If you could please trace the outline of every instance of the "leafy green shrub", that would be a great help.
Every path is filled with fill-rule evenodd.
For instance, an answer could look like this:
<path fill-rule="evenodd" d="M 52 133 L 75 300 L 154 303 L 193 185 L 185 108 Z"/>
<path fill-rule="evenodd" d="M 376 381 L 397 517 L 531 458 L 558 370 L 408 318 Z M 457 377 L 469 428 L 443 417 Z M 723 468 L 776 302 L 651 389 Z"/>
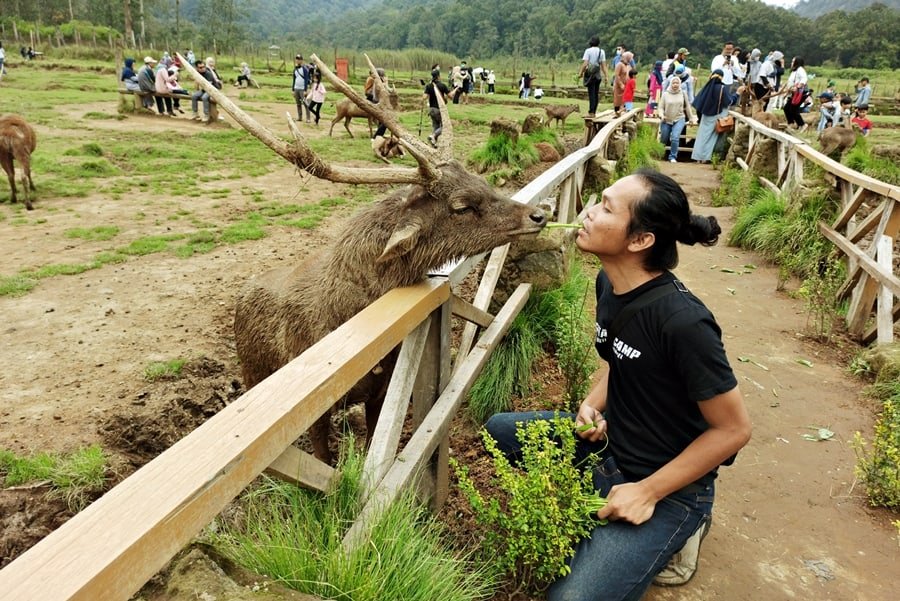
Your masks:
<path fill-rule="evenodd" d="M 334 489 L 326 494 L 303 489 L 291 484 L 266 478 L 262 484 L 241 497 L 237 519 L 233 522 L 220 518 L 216 528 L 209 532 L 210 542 L 224 555 L 239 564 L 295 590 L 319 598 L 346 601 L 383 601 L 392 599 L 411 601 L 469 601 L 490 596 L 496 580 L 489 568 L 476 566 L 465 556 L 451 551 L 439 523 L 409 494 L 385 509 L 372 526 L 369 541 L 346 553 L 342 545 L 343 536 L 362 508 L 361 489 L 363 457 L 351 448 L 341 462 L 339 479 Z"/>
<path fill-rule="evenodd" d="M 867 492 L 870 504 L 874 506 L 883 506 L 895 509 L 900 508 L 900 382 L 893 382 L 892 393 L 884 402 L 882 412 L 876 422 L 870 450 L 866 449 L 867 443 L 859 432 L 855 434 L 853 444 L 858 459 L 856 469 L 857 474 L 867 486 Z"/>
<path fill-rule="evenodd" d="M 721 173 L 721 186 L 713 193 L 712 202 L 713 206 L 728 206 L 741 207 L 748 204 L 761 191 L 761 185 L 754 175 L 738 167 L 726 166 Z"/>
<path fill-rule="evenodd" d="M 569 572 L 568 560 L 573 556 L 575 544 L 590 533 L 597 523 L 590 518 L 605 503 L 593 488 L 590 468 L 582 471 L 574 464 L 575 452 L 574 421 L 558 418 L 551 421 L 533 421 L 518 429 L 517 437 L 522 444 L 521 470 L 512 466 L 486 431 L 482 433 L 485 445 L 492 457 L 495 474 L 493 485 L 500 489 L 502 496 L 485 499 L 469 476 L 466 467 L 453 463 L 463 493 L 473 508 L 477 522 L 484 527 L 483 549 L 486 557 L 497 564 L 499 569 L 531 589 L 540 589 Z"/>

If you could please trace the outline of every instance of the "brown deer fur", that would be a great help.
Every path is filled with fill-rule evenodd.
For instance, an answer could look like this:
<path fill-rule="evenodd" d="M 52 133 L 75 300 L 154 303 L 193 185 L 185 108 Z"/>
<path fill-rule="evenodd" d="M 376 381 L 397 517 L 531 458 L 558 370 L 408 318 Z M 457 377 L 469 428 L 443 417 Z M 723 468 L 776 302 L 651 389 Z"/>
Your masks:
<path fill-rule="evenodd" d="M 11 191 L 11 203 L 17 203 L 17 191 L 15 183 L 15 162 L 18 162 L 23 172 L 22 183 L 24 190 L 26 210 L 32 210 L 33 208 L 29 192 L 35 190 L 31 174 L 30 157 L 36 147 L 36 135 L 32 127 L 21 117 L 17 115 L 0 116 L 0 164 L 7 175 Z"/>
<path fill-rule="evenodd" d="M 457 161 L 440 166 L 443 176 L 438 187 L 430 191 L 419 185 L 397 192 L 350 218 L 341 236 L 323 254 L 303 264 L 276 269 L 251 280 L 238 295 L 235 314 L 235 338 L 245 386 L 253 387 L 392 288 L 410 285 L 423 279 L 427 272 L 452 259 L 484 252 L 518 237 L 539 232 L 547 220 L 541 211 L 500 196 L 482 179 L 467 172 Z M 380 374 L 372 373 L 349 394 L 352 401 L 365 400 L 368 434 L 373 431 L 392 367 L 391 359 Z M 327 443 L 327 413 L 310 432 L 316 456 L 324 460 L 330 459 Z"/>
<path fill-rule="evenodd" d="M 293 164 L 318 177 L 346 183 L 407 183 L 411 185 L 360 211 L 342 228 L 343 234 L 326 249 L 305 262 L 264 273 L 246 283 L 238 293 L 235 309 L 235 340 L 245 387 L 253 387 L 391 289 L 419 282 L 432 270 L 456 258 L 478 254 L 523 236 L 536 235 L 547 223 L 543 211 L 514 201 L 496 192 L 484 179 L 467 171 L 452 155 L 452 124 L 442 99 L 438 99 L 445 129 L 434 149 L 403 128 L 394 114 L 380 104 L 372 104 L 332 73 L 315 54 L 311 58 L 336 89 L 365 109 L 365 114 L 384 124 L 418 163 L 418 167 L 348 168 L 326 164 L 307 144 L 291 118 L 287 119 L 296 141 L 289 145 L 250 117 L 188 65 L 184 68 L 217 103 L 248 131 Z M 368 436 L 373 432 L 393 366 L 394 352 L 348 393 L 348 401 L 365 400 Z M 328 439 L 330 416 L 327 411 L 309 431 L 316 457 L 330 462 Z M 388 93 L 383 83 L 376 81 L 382 97 Z M 371 74 L 377 71 L 369 60 Z"/>
<path fill-rule="evenodd" d="M 767 127 L 774 129 L 779 129 L 779 125 L 780 121 L 776 115 L 763 110 L 764 104 L 767 97 L 760 99 L 753 99 L 750 104 L 751 106 L 751 117 Z"/>
<path fill-rule="evenodd" d="M 344 126 L 351 137 L 354 137 L 348 125 L 353 117 L 368 118 L 369 131 L 370 139 L 373 134 L 373 118 L 348 98 L 344 98 L 336 103 L 336 115 L 332 120 L 328 135 L 331 136 L 335 125 L 342 120 L 344 121 Z M 395 110 L 399 110 L 399 96 L 395 90 L 391 89 L 388 93 L 389 104 L 391 109 Z"/>
<path fill-rule="evenodd" d="M 849 119 L 845 118 L 839 125 L 830 127 L 821 131 L 818 138 L 821 145 L 821 153 L 829 157 L 836 152 L 841 155 L 855 144 L 857 135 L 860 130 L 858 125 L 849 123 Z"/>
<path fill-rule="evenodd" d="M 557 127 L 559 127 L 561 122 L 563 129 L 565 126 L 565 122 L 568 116 L 573 112 L 580 112 L 579 106 L 574 104 L 565 106 L 561 105 L 553 105 L 549 104 L 544 107 L 546 115 L 546 123 L 550 123 L 555 118 Z"/>

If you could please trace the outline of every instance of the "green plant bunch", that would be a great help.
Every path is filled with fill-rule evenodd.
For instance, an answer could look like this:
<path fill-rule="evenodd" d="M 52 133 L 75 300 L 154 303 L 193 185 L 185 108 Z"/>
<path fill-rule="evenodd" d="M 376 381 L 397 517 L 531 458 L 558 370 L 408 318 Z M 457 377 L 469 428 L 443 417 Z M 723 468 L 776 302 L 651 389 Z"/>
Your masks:
<path fill-rule="evenodd" d="M 590 294 L 592 280 L 579 256 L 573 252 L 569 257 L 567 275 L 559 287 L 533 295 L 513 322 L 507 335 L 494 351 L 468 394 L 468 405 L 470 416 L 481 425 L 494 413 L 510 410 L 512 396 L 524 396 L 532 390 L 532 367 L 547 347 L 552 345 L 565 380 L 565 398 L 567 411 L 576 408 L 586 393 L 598 361 L 592 349 L 592 307 L 587 306 L 593 298 Z"/>
<path fill-rule="evenodd" d="M 8 450 L 0 449 L 0 479 L 5 487 L 42 482 L 46 482 L 50 487 L 49 495 L 54 498 L 63 498 L 73 513 L 83 508 L 94 494 L 102 491 L 106 484 L 109 467 L 109 458 L 100 446 L 92 445 L 67 454 L 58 454 L 42 452 L 24 456 L 20 456 Z"/>
<path fill-rule="evenodd" d="M 348 552 L 342 546 L 343 537 L 363 506 L 361 487 L 364 458 L 349 443 L 338 468 L 341 475 L 333 489 L 328 494 L 302 489 L 292 484 L 267 478 L 241 498 L 237 520 L 230 522 L 221 518 L 207 534 L 209 541 L 224 555 L 236 563 L 293 589 L 318 598 L 345 601 L 381 601 L 392 599 L 411 601 L 470 601 L 490 597 L 496 585 L 496 578 L 490 570 L 473 564 L 467 556 L 452 550 L 441 527 L 409 493 L 385 509 L 372 526 L 367 542 Z"/>
<path fill-rule="evenodd" d="M 522 460 L 518 468 L 512 465 L 486 430 L 482 431 L 485 446 L 492 457 L 495 476 L 493 483 L 501 492 L 500 498 L 485 499 L 468 474 L 468 469 L 457 462 L 452 463 L 459 481 L 459 487 L 473 509 L 477 522 L 484 527 L 483 550 L 486 560 L 496 563 L 500 571 L 533 590 L 541 590 L 558 578 L 569 573 L 568 560 L 573 556 L 576 543 L 590 534 L 598 522 L 591 518 L 606 502 L 593 490 L 591 470 L 575 465 L 575 446 L 574 421 L 568 418 L 558 418 L 548 421 L 535 419 L 517 430 L 517 437 L 522 444 Z"/>
<path fill-rule="evenodd" d="M 900 392 L 895 398 L 885 401 L 881 413 L 876 422 L 871 447 L 867 451 L 867 443 L 859 432 L 855 433 L 853 443 L 858 459 L 856 472 L 866 485 L 868 498 L 871 505 L 900 509 Z"/>
<path fill-rule="evenodd" d="M 615 173 L 616 178 L 624 177 L 643 167 L 657 169 L 657 161 L 662 158 L 665 151 L 665 146 L 657 140 L 655 128 L 643 123 L 638 126 L 635 138 L 628 145 L 625 157 L 616 162 Z"/>

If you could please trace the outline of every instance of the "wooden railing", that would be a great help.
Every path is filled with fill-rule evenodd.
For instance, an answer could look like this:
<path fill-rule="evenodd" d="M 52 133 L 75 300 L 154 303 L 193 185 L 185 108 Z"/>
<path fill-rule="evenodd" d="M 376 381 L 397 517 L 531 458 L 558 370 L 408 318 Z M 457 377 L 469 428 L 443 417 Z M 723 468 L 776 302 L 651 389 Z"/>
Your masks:
<path fill-rule="evenodd" d="M 893 272 L 900 228 L 900 187 L 885 183 L 850 169 L 822 154 L 803 140 L 765 126 L 736 112 L 731 112 L 739 123 L 750 128 L 747 154 L 735 161 L 747 171 L 763 137 L 775 140 L 777 144 L 777 173 L 774 182 L 763 176 L 758 177 L 763 184 L 777 193 L 787 195 L 803 181 L 804 161 L 809 161 L 823 168 L 841 194 L 841 212 L 832 224 L 819 223 L 819 231 L 847 257 L 848 275 L 839 292 L 841 298 L 851 298 L 847 318 L 847 329 L 864 343 L 889 343 L 893 340 L 895 324 L 900 316 L 900 280 Z"/>
<path fill-rule="evenodd" d="M 128 600 L 257 476 L 267 471 L 314 488 L 326 489 L 335 471 L 291 445 L 303 432 L 397 345 L 403 344 L 364 468 L 369 500 L 343 542 L 349 547 L 365 540 L 369 526 L 382 508 L 407 487 L 417 482 L 438 505 L 447 491 L 447 433 L 450 422 L 490 354 L 528 298 L 531 285 L 521 284 L 495 316 L 486 312 L 506 255 L 506 247 L 493 250 L 472 305 L 454 295 L 452 289 L 479 259 L 471 258 L 415 286 L 391 291 L 197 428 L 0 571 L 0 598 L 18 601 Z M 559 195 L 559 220 L 572 221 L 581 206 L 586 161 L 605 150 L 610 134 L 638 113 L 633 111 L 607 124 L 588 146 L 565 158 L 514 196 L 516 201 L 532 204 Z M 450 363 L 450 313 L 468 320 L 454 367 Z M 398 455 L 400 428 L 411 400 L 414 433 Z M 483 332 L 474 346 L 477 328 Z"/>

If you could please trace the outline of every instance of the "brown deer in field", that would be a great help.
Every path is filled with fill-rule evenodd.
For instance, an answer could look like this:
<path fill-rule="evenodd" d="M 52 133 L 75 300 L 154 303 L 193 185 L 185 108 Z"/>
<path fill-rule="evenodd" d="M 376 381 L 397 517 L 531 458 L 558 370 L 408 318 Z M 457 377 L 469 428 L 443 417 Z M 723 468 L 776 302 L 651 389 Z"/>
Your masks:
<path fill-rule="evenodd" d="M 335 76 L 315 54 L 311 58 L 327 78 L 368 116 L 384 124 L 418 162 L 418 167 L 346 168 L 328 165 L 312 151 L 289 116 L 287 120 L 295 138 L 293 144 L 277 138 L 187 67 L 192 76 L 236 121 L 289 162 L 319 178 L 341 183 L 409 183 L 351 217 L 334 243 L 305 262 L 272 270 L 248 281 L 238 293 L 235 310 L 235 340 L 245 386 L 250 389 L 391 289 L 413 284 L 425 279 L 427 272 L 457 258 L 481 253 L 521 237 L 539 233 L 547 221 L 543 211 L 514 201 L 496 192 L 484 179 L 469 172 L 451 156 L 452 128 L 446 106 L 439 100 L 445 130 L 435 150 L 402 128 L 396 115 L 380 104 L 372 104 Z M 393 367 L 393 352 L 348 393 L 349 402 L 365 401 L 368 436 L 372 435 Z M 331 418 L 327 412 L 309 430 L 315 456 L 327 462 L 332 458 L 327 439 Z"/>
<path fill-rule="evenodd" d="M 331 137 L 335 124 L 343 120 L 345 128 L 351 137 L 355 137 L 348 126 L 352 118 L 367 118 L 369 127 L 370 139 L 373 134 L 373 119 L 371 115 L 348 98 L 344 98 L 336 103 L 336 115 L 332 120 L 329 135 Z M 395 111 L 399 110 L 399 98 L 395 88 L 391 88 L 384 91 L 379 98 L 387 97 L 390 108 Z"/>
<path fill-rule="evenodd" d="M 857 136 L 861 131 L 858 125 L 850 122 L 849 118 L 844 118 L 839 124 L 825 129 L 821 131 L 818 137 L 821 147 L 820 152 L 825 155 L 831 157 L 834 153 L 838 153 L 838 160 L 848 149 L 852 148 L 855 143 Z"/>
<path fill-rule="evenodd" d="M 566 106 L 549 104 L 544 107 L 546 115 L 545 123 L 548 124 L 555 119 L 557 127 L 560 127 L 560 122 L 563 129 L 565 128 L 565 122 L 568 116 L 573 112 L 580 112 L 579 106 L 575 104 Z"/>
<path fill-rule="evenodd" d="M 15 162 L 18 162 L 23 172 L 22 181 L 25 198 L 25 205 L 27 210 L 33 209 L 29 191 L 35 191 L 31 173 L 31 155 L 36 147 L 36 135 L 32 127 L 21 117 L 17 115 L 7 115 L 0 118 L 0 164 L 7 175 L 11 191 L 11 203 L 17 203 L 17 191 L 15 181 Z"/>

